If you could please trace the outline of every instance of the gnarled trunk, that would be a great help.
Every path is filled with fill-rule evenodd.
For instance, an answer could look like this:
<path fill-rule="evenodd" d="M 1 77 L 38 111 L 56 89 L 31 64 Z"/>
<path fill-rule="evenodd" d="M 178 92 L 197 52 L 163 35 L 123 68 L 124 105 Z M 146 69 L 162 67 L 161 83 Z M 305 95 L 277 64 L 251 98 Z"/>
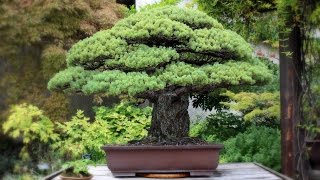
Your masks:
<path fill-rule="evenodd" d="M 189 106 L 188 96 L 177 96 L 172 93 L 164 93 L 159 95 L 157 99 L 154 103 L 152 117 L 152 121 L 151 126 L 149 132 L 149 136 L 158 138 L 159 139 L 175 139 L 184 137 L 188 137 L 190 120 L 188 113 L 188 104 Z"/>

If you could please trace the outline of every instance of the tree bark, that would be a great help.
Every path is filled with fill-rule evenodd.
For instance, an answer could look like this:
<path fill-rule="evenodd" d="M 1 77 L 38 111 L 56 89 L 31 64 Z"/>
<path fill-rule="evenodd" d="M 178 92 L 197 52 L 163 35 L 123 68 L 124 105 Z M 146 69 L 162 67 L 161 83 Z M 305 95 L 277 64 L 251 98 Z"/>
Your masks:
<path fill-rule="evenodd" d="M 177 96 L 172 93 L 164 93 L 159 95 L 157 99 L 154 103 L 151 126 L 149 132 L 149 136 L 165 140 L 176 139 L 186 137 L 188 137 L 189 130 L 190 120 L 188 113 L 188 104 L 189 106 L 188 96 Z"/>

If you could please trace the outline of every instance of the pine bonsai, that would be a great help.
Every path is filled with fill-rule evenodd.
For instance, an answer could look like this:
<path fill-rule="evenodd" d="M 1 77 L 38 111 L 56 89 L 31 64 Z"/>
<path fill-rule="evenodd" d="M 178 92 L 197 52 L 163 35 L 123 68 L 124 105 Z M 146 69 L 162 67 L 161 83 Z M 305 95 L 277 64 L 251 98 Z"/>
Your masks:
<path fill-rule="evenodd" d="M 67 57 L 68 68 L 55 75 L 48 84 L 49 90 L 61 90 L 67 93 L 82 93 L 86 94 L 105 93 L 112 95 L 126 94 L 133 97 L 149 99 L 153 104 L 152 121 L 148 136 L 163 140 L 178 139 L 187 137 L 189 132 L 188 97 L 189 93 L 200 93 L 212 91 L 216 88 L 240 85 L 248 85 L 267 82 L 273 77 L 265 65 L 252 57 L 252 50 L 249 44 L 240 36 L 234 32 L 226 29 L 218 22 L 204 13 L 194 10 L 168 6 L 156 9 L 148 10 L 134 14 L 118 22 L 112 29 L 101 31 L 75 44 L 69 51 Z"/>

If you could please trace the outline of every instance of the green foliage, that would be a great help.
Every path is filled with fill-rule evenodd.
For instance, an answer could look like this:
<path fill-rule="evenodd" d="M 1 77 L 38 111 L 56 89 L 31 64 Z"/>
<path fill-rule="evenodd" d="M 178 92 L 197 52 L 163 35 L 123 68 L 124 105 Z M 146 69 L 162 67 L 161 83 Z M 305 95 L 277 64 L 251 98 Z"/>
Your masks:
<path fill-rule="evenodd" d="M 135 140 L 140 139 L 147 136 L 151 120 L 151 114 L 152 108 L 148 107 L 142 108 L 136 107 L 127 103 L 122 103 L 112 108 L 104 107 L 100 107 L 96 108 L 96 120 L 102 120 L 107 122 L 107 128 L 112 134 L 109 144 L 124 144 L 131 140 Z"/>
<path fill-rule="evenodd" d="M 176 5 L 183 0 L 161 0 L 161 1 L 150 4 L 148 4 L 140 9 L 140 11 L 148 10 L 150 9 L 162 7 L 170 5 Z"/>
<path fill-rule="evenodd" d="M 50 119 L 44 115 L 42 110 L 32 105 L 24 104 L 16 105 L 12 106 L 8 119 L 3 125 L 3 132 L 9 136 L 16 139 L 21 137 L 24 145 L 20 153 L 20 157 L 24 160 L 30 160 L 29 148 L 33 146 L 36 142 L 45 144 L 51 142 L 58 140 L 59 136 L 54 131 L 54 125 Z"/>
<path fill-rule="evenodd" d="M 280 131 L 276 128 L 272 128 L 264 126 L 253 126 L 254 123 L 249 121 L 245 121 L 242 116 L 223 111 L 219 111 L 215 114 L 210 114 L 207 118 L 192 125 L 190 132 L 190 136 L 197 137 L 212 143 L 224 143 L 224 150 L 222 151 L 221 160 L 223 162 L 257 162 L 272 168 L 278 171 L 280 170 Z"/>
<path fill-rule="evenodd" d="M 62 88 L 66 86 L 71 90 L 69 91 L 75 91 L 80 88 L 81 88 L 81 86 L 86 84 L 88 75 L 89 74 L 95 73 L 93 72 L 84 71 L 83 68 L 79 67 L 71 67 L 73 68 L 69 68 L 68 71 L 65 72 L 64 71 L 63 76 L 57 76 L 56 82 L 57 80 L 60 84 L 58 85 Z M 50 89 L 55 85 L 51 85 L 54 83 L 53 81 L 49 81 L 48 86 Z M 72 80 L 77 79 L 76 83 Z M 71 82 L 70 86 L 69 83 L 69 82 Z"/>
<path fill-rule="evenodd" d="M 73 46 L 67 54 L 67 60 L 68 68 L 55 75 L 48 84 L 49 90 L 62 90 L 69 93 L 76 92 L 81 92 L 85 94 L 104 93 L 115 95 L 127 94 L 131 96 L 137 95 L 146 91 L 154 91 L 163 90 L 172 85 L 181 86 L 205 86 L 209 85 L 224 86 L 263 83 L 271 81 L 271 74 L 264 64 L 260 63 L 257 59 L 252 58 L 252 50 L 250 46 L 242 37 L 231 31 L 225 29 L 214 19 L 199 11 L 168 6 L 136 13 L 120 21 L 111 29 L 98 32 L 91 37 L 84 39 Z"/>
<path fill-rule="evenodd" d="M 256 20 L 248 27 L 252 29 L 250 33 L 249 40 L 254 42 L 256 43 L 260 43 L 262 42 L 271 45 L 271 47 L 275 48 L 279 48 L 279 26 L 278 28 L 279 19 L 277 16 L 277 12 L 272 12 L 268 13 L 264 13 L 257 17 L 258 20 Z"/>
<path fill-rule="evenodd" d="M 80 67 L 73 67 L 58 73 L 48 84 L 48 88 L 52 90 L 59 89 L 65 89 L 64 92 L 74 92 L 78 89 L 86 94 L 91 94 L 101 92 L 101 93 L 107 90 L 109 95 L 113 95 L 124 94 L 134 95 L 142 92 L 148 90 L 152 90 L 163 89 L 165 86 L 164 82 L 162 82 L 154 76 L 148 76 L 148 74 L 144 72 L 131 72 L 127 73 L 117 70 L 109 71 L 105 71 L 101 73 L 98 73 L 94 71 L 86 71 Z"/>
<path fill-rule="evenodd" d="M 306 82 L 309 82 L 304 85 L 305 90 L 302 99 L 303 103 L 302 107 L 304 120 L 301 123 L 300 127 L 306 130 L 306 135 L 308 139 L 312 139 L 320 135 L 320 123 L 319 119 L 320 115 L 320 78 L 320 39 L 317 30 L 318 32 L 320 21 L 320 1 L 308 1 L 308 3 L 303 4 L 298 2 L 294 5 L 297 6 L 298 10 L 304 8 L 302 16 L 306 22 L 302 24 L 303 28 L 306 38 L 303 43 L 306 44 L 302 50 L 305 55 L 304 59 L 305 67 L 302 71 L 303 73 L 302 79 L 303 77 Z"/>
<path fill-rule="evenodd" d="M 1 105 L 0 120 L 1 123 L 7 118 L 6 115 L 10 105 L 24 103 L 32 104 L 42 108 L 51 119 L 62 121 L 68 117 L 69 111 L 68 97 L 62 94 L 47 92 L 47 82 L 50 77 L 66 66 L 66 51 L 76 42 L 102 29 L 110 28 L 117 21 L 124 16 L 125 11 L 125 7 L 118 4 L 113 0 L 75 0 L 71 1 L 67 0 L 57 0 L 53 1 L 39 0 L 11 1 L 5 0 L 0 2 L 0 32 L 1 36 L 0 47 L 0 67 L 8 70 L 1 72 L 0 83 Z"/>
<path fill-rule="evenodd" d="M 46 47 L 42 52 L 41 59 L 42 57 L 42 70 L 47 79 L 50 77 L 59 70 L 65 67 L 66 65 L 65 61 L 66 55 L 66 50 L 65 50 L 61 47 L 53 45 L 50 45 Z"/>
<path fill-rule="evenodd" d="M 152 18 L 152 17 L 160 19 L 171 19 L 172 21 L 176 21 L 184 24 L 188 26 L 193 29 L 209 28 L 218 28 L 222 29 L 223 27 L 217 20 L 209 16 L 202 12 L 190 9 L 180 8 L 172 6 L 165 6 L 159 8 L 149 9 L 145 11 L 140 12 L 126 18 L 117 23 L 116 26 L 127 27 L 131 27 L 131 26 L 136 24 L 137 23 L 141 20 L 140 18 L 144 19 L 147 18 Z"/>
<path fill-rule="evenodd" d="M 150 4 L 148 4 L 142 7 L 140 7 L 139 11 L 142 12 L 140 11 L 145 11 L 156 8 L 160 8 L 161 7 L 178 5 L 178 3 L 182 1 L 183 0 L 161 0 L 158 2 L 154 2 Z M 126 14 L 130 15 L 134 14 L 138 12 L 134 5 L 133 5 L 129 8 L 129 12 Z"/>
<path fill-rule="evenodd" d="M 96 144 L 102 139 L 104 140 L 107 136 L 107 131 L 101 129 L 102 125 L 101 124 L 100 129 L 95 129 L 95 136 L 98 137 L 93 140 L 97 143 L 92 143 L 93 139 L 87 139 L 92 138 L 92 134 L 86 135 L 94 129 L 90 129 L 95 125 L 93 125 L 89 122 L 89 118 L 87 118 L 83 115 L 83 111 L 78 111 L 76 115 L 72 117 L 70 121 L 63 123 L 57 123 L 59 129 L 61 133 L 61 140 L 57 142 L 53 145 L 54 149 L 58 148 L 58 152 L 60 156 L 67 156 L 67 158 L 76 159 L 80 159 L 85 152 L 86 154 L 86 148 L 89 143 L 89 148 L 95 148 L 90 146 Z M 94 127 L 97 128 L 97 125 Z"/>
<path fill-rule="evenodd" d="M 54 133 L 54 126 L 50 119 L 47 118 L 40 109 L 34 106 L 25 104 L 18 105 L 12 106 L 8 119 L 3 125 L 4 133 L 8 134 L 10 137 L 14 138 L 23 137 L 23 143 L 27 144 L 34 140 L 38 140 L 46 143 L 51 140 L 56 140 L 58 135 Z"/>
<path fill-rule="evenodd" d="M 122 53 L 124 51 L 126 51 L 127 43 L 123 40 L 119 38 L 114 37 L 110 34 L 108 30 L 104 30 L 95 34 L 91 37 L 80 41 L 76 44 L 68 51 L 67 60 L 68 66 L 76 65 L 77 63 L 82 64 L 83 64 L 89 61 L 89 62 L 93 60 L 98 57 L 103 57 L 107 59 L 111 59 Z"/>
<path fill-rule="evenodd" d="M 238 33 L 243 36 L 248 40 L 256 42 L 267 41 L 274 43 L 278 40 L 278 31 L 276 13 L 276 0 L 240 0 L 236 1 L 232 0 L 194 0 L 198 5 L 199 9 L 207 13 L 211 16 L 218 19 L 223 25 Z"/>
<path fill-rule="evenodd" d="M 264 85 L 259 84 L 250 86 L 237 86 L 229 87 L 228 89 L 233 92 L 236 93 L 244 92 L 261 93 L 267 92 L 274 93 L 279 91 L 280 90 L 279 83 L 280 79 L 279 78 L 279 65 L 275 64 L 271 61 L 268 59 L 263 58 L 259 58 L 260 61 L 265 64 L 268 68 L 268 69 L 272 71 L 272 80 L 268 83 Z M 216 89 L 212 92 L 205 94 L 195 94 L 191 96 L 195 99 L 193 99 L 193 107 L 200 107 L 205 110 L 212 110 L 213 108 L 219 111 L 223 109 L 229 109 L 223 104 L 220 103 L 230 101 L 230 98 L 228 97 L 224 94 L 227 90 L 226 88 L 218 88 L 220 89 Z"/>
<path fill-rule="evenodd" d="M 277 171 L 280 171 L 280 152 L 281 154 L 280 147 L 280 131 L 276 129 L 269 128 L 261 126 L 262 127 L 253 126 L 243 133 L 238 134 L 237 136 L 228 140 L 224 142 L 224 151 L 221 158 L 223 162 L 257 162 L 269 167 Z"/>
<path fill-rule="evenodd" d="M 310 17 L 310 20 L 314 25 L 319 27 L 320 21 L 320 6 L 318 6 L 312 13 Z"/>
<path fill-rule="evenodd" d="M 209 115 L 205 120 L 201 121 L 198 122 L 193 125 L 190 131 L 190 136 L 194 137 L 198 137 L 209 142 L 215 142 L 215 143 L 224 141 L 235 136 L 239 133 L 240 133 L 244 132 L 251 123 L 243 120 L 241 116 L 233 114 L 229 112 L 220 111 L 216 113 Z"/>
<path fill-rule="evenodd" d="M 114 2 L 116 0 L 75 0 L 71 1 L 61 0 L 48 1 L 44 0 L 31 0 L 17 1 L 5 0 L 0 2 L 0 52 L 1 56 L 0 61 L 0 126 L 7 120 L 11 113 L 11 106 L 15 104 L 27 103 L 39 107 L 43 110 L 43 115 L 52 120 L 57 121 L 65 121 L 69 114 L 69 97 L 61 93 L 50 93 L 47 89 L 47 84 L 49 77 L 65 67 L 66 50 L 68 50 L 72 44 L 94 33 L 99 30 L 109 28 L 117 21 L 123 17 L 124 8 Z M 50 124 L 43 120 L 38 124 L 42 129 L 37 132 L 40 134 L 32 134 L 39 137 L 29 142 L 20 154 L 24 157 L 27 157 L 25 152 L 28 152 L 33 164 L 47 158 L 52 158 L 48 154 L 48 149 L 52 139 L 47 142 L 40 141 L 40 137 L 51 136 L 44 130 L 48 130 L 47 125 L 51 128 Z M 12 143 L 10 145 L 15 147 L 16 151 L 10 151 L 10 148 L 4 149 L 5 152 L 0 150 L 3 155 L 7 155 L 7 159 L 14 159 L 20 153 L 20 144 Z M 21 169 L 30 168 L 32 172 L 34 167 L 29 167 L 29 162 L 20 162 Z M 27 132 L 28 128 L 22 127 L 25 123 L 15 123 L 14 126 L 24 128 Z M 8 137 L 1 130 L 0 136 Z M 15 139 L 15 141 L 21 142 L 23 137 Z M 41 117 L 35 117 L 35 121 L 40 121 Z M 34 133 L 29 127 L 29 134 Z M 19 179 L 17 175 L 11 179 Z M 29 176 L 29 179 L 36 179 L 35 177 Z M 26 112 L 27 118 L 31 114 Z M 21 113 L 21 117 L 26 118 Z"/>
<path fill-rule="evenodd" d="M 89 33 L 88 30 L 89 21 L 91 24 L 91 31 L 97 31 L 98 27 L 107 28 L 121 17 L 121 6 L 116 5 L 114 1 L 110 1 L 108 2 L 100 0 L 89 1 L 83 0 L 67 1 L 59 0 L 52 2 L 47 2 L 42 0 L 40 1 L 30 1 L 26 2 L 12 1 L 5 1 L 1 2 L 3 12 L 0 17 L 1 34 L 3 35 L 2 43 L 7 47 L 10 45 L 30 45 L 41 42 L 47 36 L 46 42 L 52 39 L 56 41 L 66 39 L 70 40 L 71 37 L 77 33 Z M 100 22 L 101 19 L 99 19 L 101 15 L 110 15 L 107 17 L 103 17 L 104 23 Z M 109 11 L 108 14 L 104 11 Z M 6 54 L 9 52 L 3 52 Z"/>
<path fill-rule="evenodd" d="M 240 58 L 250 59 L 252 55 L 251 47 L 250 44 L 246 43 L 244 39 L 241 36 L 234 32 L 230 30 L 214 29 L 206 30 L 208 29 L 200 29 L 194 31 L 194 36 L 190 41 L 189 46 L 196 52 L 217 52 L 224 51 L 231 52 L 235 53 L 235 57 Z"/>
<path fill-rule="evenodd" d="M 213 65 L 205 65 L 199 67 L 184 63 L 183 62 L 173 63 L 169 65 L 164 69 L 162 74 L 159 75 L 159 79 L 165 82 L 170 85 L 175 85 L 186 86 L 186 85 L 203 86 L 209 84 L 216 84 L 218 88 L 220 84 L 238 85 L 243 84 L 254 84 L 258 82 L 266 82 L 270 80 L 269 72 L 263 64 L 259 63 L 253 65 L 247 62 L 240 62 L 230 61 L 223 64 L 217 63 Z M 158 72 L 161 73 L 161 71 Z"/>
<path fill-rule="evenodd" d="M 131 140 L 140 139 L 147 135 L 147 129 L 150 125 L 151 113 L 151 109 L 147 107 L 148 108 L 141 109 L 133 106 L 127 103 L 121 103 L 113 108 L 101 107 L 96 107 L 96 116 L 94 121 L 90 122 L 89 118 L 85 117 L 82 111 L 78 111 L 76 115 L 72 117 L 71 121 L 62 123 L 58 123 L 58 126 L 61 131 L 61 140 L 55 143 L 54 146 L 58 151 L 61 156 L 64 156 L 69 159 L 79 159 L 85 154 L 90 154 L 93 161 L 97 162 L 100 161 L 104 161 L 104 153 L 101 147 L 106 144 L 124 144 Z"/>
<path fill-rule="evenodd" d="M 126 73 L 118 70 L 112 70 L 99 73 L 95 71 L 89 71 L 79 67 L 72 67 L 58 73 L 48 84 L 48 88 L 52 90 L 64 89 L 64 92 L 75 92 L 79 91 L 86 94 L 101 93 L 106 92 L 111 95 L 127 94 L 133 96 L 148 90 L 158 90 L 163 89 L 167 86 L 172 85 L 177 85 L 184 86 L 191 85 L 200 87 L 210 84 L 217 84 L 217 88 L 221 84 L 237 85 L 248 84 L 263 83 L 271 80 L 272 77 L 265 65 L 256 61 L 254 66 L 248 62 L 240 62 L 230 61 L 224 64 L 216 63 L 213 65 L 195 66 L 182 62 L 172 63 L 166 66 L 166 68 L 157 70 L 155 74 L 151 76 L 144 72 L 130 72 Z"/>
<path fill-rule="evenodd" d="M 140 41 L 155 40 L 152 38 L 163 38 L 171 39 L 186 43 L 193 34 L 191 28 L 205 28 L 203 27 L 211 28 L 213 27 L 218 28 L 222 28 L 222 25 L 212 18 L 203 13 L 194 10 L 178 9 L 171 7 L 163 7 L 165 8 L 154 9 L 134 14 L 120 21 L 110 30 L 101 31 L 95 34 L 91 37 L 83 40 L 73 46 L 68 53 L 67 60 L 68 64 L 71 65 L 81 64 L 92 61 L 96 61 L 96 58 L 100 57 L 104 60 L 117 58 L 115 59 L 117 60 L 122 57 L 118 57 L 126 54 L 128 48 L 129 48 L 126 41 L 137 41 L 137 45 Z M 195 17 L 192 19 L 187 17 Z"/>
<path fill-rule="evenodd" d="M 299 1 L 297 0 L 278 0 L 276 6 L 277 4 L 277 9 L 280 15 L 284 15 L 286 16 L 280 18 L 283 19 L 287 18 L 286 14 L 287 15 L 289 15 L 289 13 L 297 12 L 299 9 Z M 284 21 L 281 22 L 284 23 Z"/>
<path fill-rule="evenodd" d="M 208 110 L 210 111 L 214 109 L 218 111 L 220 111 L 224 109 L 226 109 L 226 107 L 222 104 L 219 102 L 225 102 L 229 100 L 230 99 L 222 94 L 223 93 L 227 90 L 220 88 L 216 89 L 214 91 L 207 94 L 194 94 L 191 96 L 192 100 L 192 105 L 194 108 L 198 108 L 199 107 L 204 110 Z"/>
<path fill-rule="evenodd" d="M 189 38 L 192 36 L 192 31 L 190 27 L 178 21 L 173 20 L 168 17 L 164 16 L 163 17 L 159 16 L 156 20 L 154 17 L 145 17 L 141 21 L 141 19 L 137 22 L 130 22 L 132 21 L 126 22 L 125 20 L 129 19 L 131 16 L 130 17 L 120 22 L 112 28 L 111 32 L 114 36 L 122 38 L 130 42 L 130 41 L 134 42 L 136 41 L 140 43 L 147 42 L 154 38 L 158 39 L 164 39 L 168 41 L 170 40 L 174 40 L 180 43 L 187 43 Z M 128 28 L 128 25 L 132 27 Z M 136 17 L 136 15 L 131 15 Z"/>
<path fill-rule="evenodd" d="M 233 110 L 239 111 L 243 113 L 244 120 L 249 121 L 253 121 L 259 124 L 263 124 L 268 126 L 277 127 L 280 125 L 280 96 L 279 92 L 271 93 L 267 92 L 261 93 L 241 92 L 236 94 L 232 92 L 228 91 L 224 95 L 228 96 L 231 101 L 227 102 L 223 102 L 223 104 Z"/>
<path fill-rule="evenodd" d="M 301 123 L 300 127 L 306 130 L 308 138 L 312 139 L 316 137 L 320 132 L 320 123 L 319 119 L 320 115 L 320 78 L 319 80 L 320 74 L 320 65 L 319 61 L 320 55 L 320 38 L 312 38 L 307 42 L 309 46 L 307 57 L 308 58 L 307 65 L 307 79 L 309 83 L 309 87 L 305 94 L 303 98 L 303 114 L 305 121 Z"/>
<path fill-rule="evenodd" d="M 259 86 L 251 87 L 246 90 L 247 91 L 260 93 L 265 92 L 273 92 L 280 91 L 280 69 L 278 64 L 276 64 L 268 59 L 266 58 L 259 58 L 272 72 L 272 79 L 269 83 L 262 86 L 261 85 Z M 245 89 L 241 90 L 244 91 L 244 90 Z M 239 93 L 239 90 L 238 91 Z"/>
<path fill-rule="evenodd" d="M 149 47 L 144 45 L 140 45 L 137 49 L 137 50 L 130 52 L 124 55 L 121 59 L 117 60 L 111 60 L 106 62 L 106 65 L 111 67 L 124 66 L 128 68 L 129 69 L 142 69 L 142 70 L 146 68 L 156 66 L 162 63 L 167 63 L 174 60 L 178 59 L 179 55 L 175 50 L 171 48 L 162 47 L 156 48 L 158 47 Z M 162 56 L 165 52 L 167 56 Z"/>
<path fill-rule="evenodd" d="M 37 175 L 30 173 L 27 173 L 23 174 L 13 174 L 15 175 L 11 174 L 6 174 L 3 178 L 3 180 L 37 180 L 41 179 L 41 177 Z"/>
<path fill-rule="evenodd" d="M 85 177 L 90 175 L 89 172 L 88 165 L 93 163 L 93 162 L 87 159 L 80 159 L 82 160 L 77 160 L 68 162 L 63 165 L 63 168 L 68 169 L 66 168 L 70 168 L 71 170 L 71 175 L 73 177 Z M 70 171 L 66 170 L 67 175 L 68 175 L 68 171 L 69 173 Z"/>

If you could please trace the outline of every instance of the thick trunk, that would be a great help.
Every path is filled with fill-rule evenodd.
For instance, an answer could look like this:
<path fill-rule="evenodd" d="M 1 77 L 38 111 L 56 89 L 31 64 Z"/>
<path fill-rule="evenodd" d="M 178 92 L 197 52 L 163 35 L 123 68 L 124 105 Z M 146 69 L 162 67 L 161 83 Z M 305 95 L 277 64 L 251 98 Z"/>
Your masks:
<path fill-rule="evenodd" d="M 176 96 L 171 93 L 165 93 L 158 96 L 158 99 L 154 103 L 151 126 L 149 132 L 149 136 L 161 139 L 167 140 L 180 138 L 188 136 L 189 130 L 190 119 L 187 111 L 189 103 L 187 96 Z"/>

